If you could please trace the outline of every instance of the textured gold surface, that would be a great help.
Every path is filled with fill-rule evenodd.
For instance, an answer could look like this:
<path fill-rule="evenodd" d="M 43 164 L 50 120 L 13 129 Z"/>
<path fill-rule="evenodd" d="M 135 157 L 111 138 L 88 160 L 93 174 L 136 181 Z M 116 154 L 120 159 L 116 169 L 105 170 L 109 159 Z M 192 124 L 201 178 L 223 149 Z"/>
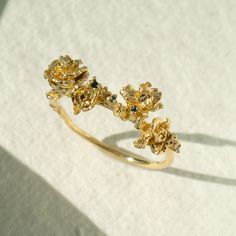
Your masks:
<path fill-rule="evenodd" d="M 180 144 L 175 134 L 170 131 L 170 123 L 168 119 L 155 118 L 150 122 L 146 121 L 150 112 L 154 112 L 164 107 L 160 102 L 162 94 L 157 88 L 153 88 L 149 82 L 140 84 L 139 88 L 135 89 L 130 85 L 123 87 L 120 92 L 125 101 L 125 105 L 117 101 L 117 95 L 109 91 L 107 87 L 102 85 L 96 81 L 96 76 L 87 81 L 89 75 L 87 67 L 82 66 L 82 60 L 73 60 L 68 56 L 62 56 L 57 60 L 53 61 L 44 74 L 45 80 L 46 78 L 52 88 L 47 94 L 50 104 L 53 108 L 65 121 L 70 128 L 87 139 L 114 154 L 120 159 L 125 161 L 142 167 L 154 169 L 161 169 L 167 167 L 173 160 L 173 155 L 172 151 L 179 152 Z M 66 96 L 72 99 L 74 114 L 76 115 L 82 112 L 91 110 L 95 105 L 100 105 L 113 111 L 113 114 L 123 120 L 127 120 L 131 121 L 139 132 L 139 137 L 134 142 L 135 148 L 144 148 L 149 146 L 154 154 L 167 153 L 165 160 L 161 162 L 152 162 L 140 156 L 111 147 L 93 137 L 75 125 L 61 106 L 58 100 L 64 96 Z"/>

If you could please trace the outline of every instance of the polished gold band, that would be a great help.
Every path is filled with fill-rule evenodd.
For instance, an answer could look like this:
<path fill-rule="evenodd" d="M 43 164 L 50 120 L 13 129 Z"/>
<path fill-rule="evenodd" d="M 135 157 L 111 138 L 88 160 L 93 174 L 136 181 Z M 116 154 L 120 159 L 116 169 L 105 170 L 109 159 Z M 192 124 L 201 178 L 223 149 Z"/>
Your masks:
<path fill-rule="evenodd" d="M 108 89 L 97 82 L 95 77 L 91 80 L 87 82 L 88 74 L 87 67 L 81 65 L 81 60 L 73 60 L 68 56 L 64 56 L 52 62 L 49 67 L 45 72 L 44 76 L 48 81 L 52 88 L 47 94 L 50 106 L 54 109 L 72 130 L 81 136 L 100 147 L 109 152 L 118 159 L 133 165 L 149 169 L 163 169 L 167 167 L 173 162 L 174 156 L 173 151 L 179 152 L 180 144 L 175 134 L 170 131 L 170 123 L 168 119 L 164 120 L 159 118 L 154 118 L 151 123 L 147 121 L 148 113 L 162 108 L 164 106 L 160 103 L 161 93 L 157 88 L 152 88 L 150 82 L 142 83 L 137 91 L 130 85 L 123 88 L 120 93 L 126 101 L 126 106 L 116 100 L 117 95 L 111 93 Z M 115 116 L 117 116 L 122 120 L 128 120 L 134 123 L 134 127 L 139 131 L 139 137 L 134 143 L 135 147 L 142 148 L 149 146 L 154 154 L 158 154 L 165 153 L 165 159 L 162 161 L 152 161 L 139 155 L 109 145 L 97 139 L 77 126 L 71 119 L 61 105 L 59 101 L 63 96 L 71 98 L 73 103 L 74 114 L 78 114 L 81 112 L 90 110 L 96 105 L 100 105 L 111 110 Z"/>
<path fill-rule="evenodd" d="M 165 160 L 161 162 L 155 161 L 151 161 L 145 158 L 140 155 L 135 154 L 131 152 L 121 150 L 121 149 L 113 147 L 97 139 L 90 134 L 78 127 L 72 120 L 58 101 L 53 100 L 49 100 L 50 103 L 49 103 L 51 107 L 55 110 L 64 121 L 68 127 L 81 136 L 91 142 L 112 154 L 112 156 L 119 160 L 126 162 L 133 165 L 148 169 L 163 169 L 167 167 L 173 162 L 174 158 L 174 153 L 171 149 L 166 150 L 165 155 Z"/>

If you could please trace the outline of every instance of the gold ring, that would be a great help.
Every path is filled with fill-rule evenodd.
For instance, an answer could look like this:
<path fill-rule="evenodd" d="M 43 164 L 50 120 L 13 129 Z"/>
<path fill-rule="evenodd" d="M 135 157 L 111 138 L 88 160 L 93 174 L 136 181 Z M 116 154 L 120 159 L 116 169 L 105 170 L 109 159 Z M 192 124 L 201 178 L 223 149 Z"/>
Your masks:
<path fill-rule="evenodd" d="M 71 129 L 81 136 L 93 143 L 108 151 L 118 159 L 137 166 L 149 169 L 163 169 L 169 166 L 173 161 L 174 157 L 173 152 L 179 152 L 180 143 L 175 134 L 170 131 L 170 121 L 167 119 L 155 118 L 150 122 L 147 121 L 149 112 L 153 112 L 164 107 L 160 102 L 162 94 L 157 88 L 153 88 L 149 82 L 140 84 L 139 89 L 135 89 L 130 85 L 123 87 L 120 92 L 125 101 L 125 105 L 117 101 L 117 95 L 109 91 L 107 87 L 97 82 L 96 77 L 92 77 L 92 79 L 88 80 L 89 75 L 87 67 L 82 65 L 82 60 L 73 60 L 68 56 L 62 56 L 58 59 L 53 61 L 45 72 L 44 77 L 48 80 L 49 84 L 52 88 L 47 94 L 50 106 L 54 109 Z M 134 147 L 143 149 L 148 146 L 154 154 L 166 153 L 164 160 L 157 160 L 153 161 L 133 153 L 109 145 L 97 139 L 77 126 L 68 115 L 61 105 L 59 101 L 63 97 L 67 97 L 71 98 L 73 105 L 73 109 L 75 116 L 81 112 L 88 111 L 95 107 L 95 105 L 100 105 L 111 110 L 115 116 L 119 117 L 122 121 L 131 121 L 136 129 L 138 130 L 139 136 L 134 142 Z"/>

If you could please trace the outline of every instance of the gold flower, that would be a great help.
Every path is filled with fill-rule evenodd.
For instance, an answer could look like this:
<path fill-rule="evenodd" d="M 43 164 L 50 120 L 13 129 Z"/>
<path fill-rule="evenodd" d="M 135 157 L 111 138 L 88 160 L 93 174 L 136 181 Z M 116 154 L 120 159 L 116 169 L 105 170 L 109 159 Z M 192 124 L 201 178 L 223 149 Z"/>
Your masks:
<path fill-rule="evenodd" d="M 74 114 L 78 114 L 81 111 L 86 111 L 90 110 L 97 104 L 99 96 L 102 90 L 102 87 L 96 80 L 94 76 L 93 80 L 89 81 L 88 82 L 85 86 L 76 87 L 72 92 L 71 98 L 72 98 Z"/>
<path fill-rule="evenodd" d="M 140 135 L 138 139 L 134 142 L 135 147 L 140 148 L 145 148 L 146 146 L 150 146 L 152 151 L 154 154 L 158 154 L 165 151 L 167 147 L 176 152 L 179 152 L 180 144 L 175 134 L 174 134 L 169 131 L 170 125 L 169 121 L 168 119 L 164 120 L 164 121 L 158 118 L 154 118 L 150 124 L 146 122 L 143 122 L 140 126 Z"/>
<path fill-rule="evenodd" d="M 81 60 L 73 60 L 68 56 L 61 56 L 59 59 L 55 60 L 50 64 L 48 69 L 45 71 L 44 75 L 45 79 L 47 79 L 51 87 L 60 94 L 63 95 L 67 95 L 71 92 L 75 85 L 81 85 L 88 77 L 88 71 L 86 66 L 81 66 L 82 62 Z"/>
<path fill-rule="evenodd" d="M 160 91 L 156 88 L 152 88 L 150 83 L 148 82 L 140 84 L 139 90 L 135 90 L 131 85 L 128 85 L 121 90 L 120 93 L 123 97 L 125 100 L 127 104 L 126 109 L 129 114 L 128 115 L 130 120 L 134 121 L 141 117 L 144 118 L 148 116 L 148 112 L 152 112 L 157 110 L 163 108 L 163 105 L 159 102 L 161 98 L 162 95 Z"/>

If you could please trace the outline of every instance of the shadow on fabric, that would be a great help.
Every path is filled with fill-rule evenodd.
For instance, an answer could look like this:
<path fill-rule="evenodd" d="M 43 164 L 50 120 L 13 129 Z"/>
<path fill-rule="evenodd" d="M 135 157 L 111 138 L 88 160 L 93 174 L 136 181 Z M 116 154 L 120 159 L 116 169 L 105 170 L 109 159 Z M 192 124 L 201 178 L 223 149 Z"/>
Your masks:
<path fill-rule="evenodd" d="M 216 176 L 204 174 L 196 172 L 189 171 L 177 168 L 172 167 L 168 167 L 167 169 L 161 170 L 162 172 L 187 178 L 213 183 L 225 185 L 236 186 L 236 179 L 227 178 Z M 184 141 L 198 143 L 205 145 L 220 146 L 228 145 L 236 147 L 236 141 L 229 140 L 211 136 L 209 135 L 197 133 L 176 133 L 179 138 Z M 117 142 L 120 140 L 122 140 L 131 138 L 135 138 L 139 135 L 137 131 L 130 131 L 121 133 L 109 136 L 103 139 L 103 143 L 104 142 L 115 147 L 118 147 Z M 119 147 L 121 149 L 124 151 L 128 151 L 124 149 Z"/>
<path fill-rule="evenodd" d="M 29 236 L 36 235 L 79 236 L 95 235 L 104 236 L 106 235 L 87 217 L 68 201 L 58 192 L 39 176 L 23 164 L 15 159 L 13 156 L 0 146 L 0 235 L 20 235 Z"/>
<path fill-rule="evenodd" d="M 7 3 L 7 0 L 0 0 L 0 19 L 4 11 L 5 7 Z"/>

